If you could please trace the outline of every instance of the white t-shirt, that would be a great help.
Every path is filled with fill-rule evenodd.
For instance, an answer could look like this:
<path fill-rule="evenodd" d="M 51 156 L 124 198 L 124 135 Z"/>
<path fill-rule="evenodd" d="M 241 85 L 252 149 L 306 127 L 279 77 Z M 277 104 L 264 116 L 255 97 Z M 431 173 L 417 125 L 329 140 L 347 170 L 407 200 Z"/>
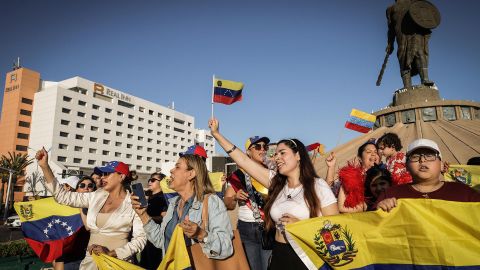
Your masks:
<path fill-rule="evenodd" d="M 278 223 L 283 214 L 288 213 L 301 220 L 310 218 L 310 212 L 304 198 L 303 185 L 301 185 L 293 189 L 289 188 L 287 183 L 275 200 L 270 211 L 270 215 L 274 222 Z M 321 208 L 325 207 L 338 202 L 331 189 L 326 182 L 326 181 L 320 178 L 315 178 L 315 186 L 316 194 L 319 199 Z M 274 173 L 270 173 L 270 178 L 273 178 Z"/>
<path fill-rule="evenodd" d="M 238 207 L 238 219 L 244 222 L 256 222 L 255 217 L 254 219 L 253 211 L 245 204 L 243 205 Z M 226 184 L 230 187 L 231 187 L 231 184 L 230 183 Z"/>

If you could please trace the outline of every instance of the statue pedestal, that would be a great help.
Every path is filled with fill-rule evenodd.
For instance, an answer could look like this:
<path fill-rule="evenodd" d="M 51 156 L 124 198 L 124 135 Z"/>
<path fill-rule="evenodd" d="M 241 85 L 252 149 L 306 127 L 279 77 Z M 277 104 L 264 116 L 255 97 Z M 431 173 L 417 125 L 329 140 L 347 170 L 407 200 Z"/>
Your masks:
<path fill-rule="evenodd" d="M 405 88 L 399 89 L 394 92 L 393 101 L 392 105 L 395 106 L 420 102 L 441 100 L 437 86 L 431 86 L 417 85 L 407 89 Z"/>

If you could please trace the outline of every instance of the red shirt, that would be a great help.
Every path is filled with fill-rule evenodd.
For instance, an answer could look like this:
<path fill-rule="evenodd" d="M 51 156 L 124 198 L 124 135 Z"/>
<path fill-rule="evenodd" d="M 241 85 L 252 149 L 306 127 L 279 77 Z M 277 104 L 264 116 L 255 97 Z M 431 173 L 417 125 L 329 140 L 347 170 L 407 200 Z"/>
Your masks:
<path fill-rule="evenodd" d="M 440 199 L 449 201 L 468 202 L 480 202 L 480 193 L 466 185 L 461 183 L 455 182 L 444 182 L 443 186 L 439 188 L 439 189 L 429 193 L 423 193 L 416 190 L 409 184 L 396 186 L 393 186 L 383 192 L 377 199 L 376 205 L 381 201 L 388 198 L 394 198 L 398 199 L 403 198 L 419 198 Z"/>
<path fill-rule="evenodd" d="M 387 161 L 387 168 L 391 174 L 392 178 L 392 181 L 393 185 L 400 185 L 410 183 L 412 182 L 412 178 L 406 168 L 406 157 L 404 153 L 402 152 L 397 152 L 394 156 L 390 157 Z"/>

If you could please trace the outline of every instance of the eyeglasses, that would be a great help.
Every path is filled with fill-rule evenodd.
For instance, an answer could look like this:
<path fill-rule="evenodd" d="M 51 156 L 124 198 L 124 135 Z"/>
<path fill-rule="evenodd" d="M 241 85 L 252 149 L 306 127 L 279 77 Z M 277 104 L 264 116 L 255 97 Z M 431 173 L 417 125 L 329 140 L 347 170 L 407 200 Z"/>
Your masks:
<path fill-rule="evenodd" d="M 413 154 L 408 157 L 408 160 L 412 162 L 418 162 L 422 159 L 420 158 L 423 157 L 425 161 L 434 161 L 437 159 L 438 155 L 437 153 L 430 153 L 426 154 Z"/>
<path fill-rule="evenodd" d="M 152 183 L 156 181 L 162 181 L 160 179 L 152 178 L 148 180 L 148 182 L 152 182 Z"/>
<path fill-rule="evenodd" d="M 93 188 L 96 186 L 92 183 L 87 184 L 83 183 L 80 183 L 79 186 L 79 188 Z"/>
<path fill-rule="evenodd" d="M 262 146 L 265 151 L 268 151 L 269 147 L 269 146 L 265 144 L 261 145 L 263 144 L 256 144 L 252 145 L 249 149 L 253 148 L 258 151 L 260 151 L 262 148 Z"/>

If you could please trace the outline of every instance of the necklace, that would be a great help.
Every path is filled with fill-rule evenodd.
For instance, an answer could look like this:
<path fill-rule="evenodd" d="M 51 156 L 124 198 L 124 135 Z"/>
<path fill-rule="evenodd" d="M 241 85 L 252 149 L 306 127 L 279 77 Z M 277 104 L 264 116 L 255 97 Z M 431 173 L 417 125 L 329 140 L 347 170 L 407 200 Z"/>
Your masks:
<path fill-rule="evenodd" d="M 286 195 L 287 199 L 288 200 L 292 200 L 297 196 L 303 191 L 303 187 L 296 192 L 297 193 L 293 195 L 293 194 L 297 188 L 298 189 L 300 186 L 293 188 L 291 191 L 288 187 L 288 185 L 286 185 L 286 190 L 284 190 L 284 194 Z"/>

